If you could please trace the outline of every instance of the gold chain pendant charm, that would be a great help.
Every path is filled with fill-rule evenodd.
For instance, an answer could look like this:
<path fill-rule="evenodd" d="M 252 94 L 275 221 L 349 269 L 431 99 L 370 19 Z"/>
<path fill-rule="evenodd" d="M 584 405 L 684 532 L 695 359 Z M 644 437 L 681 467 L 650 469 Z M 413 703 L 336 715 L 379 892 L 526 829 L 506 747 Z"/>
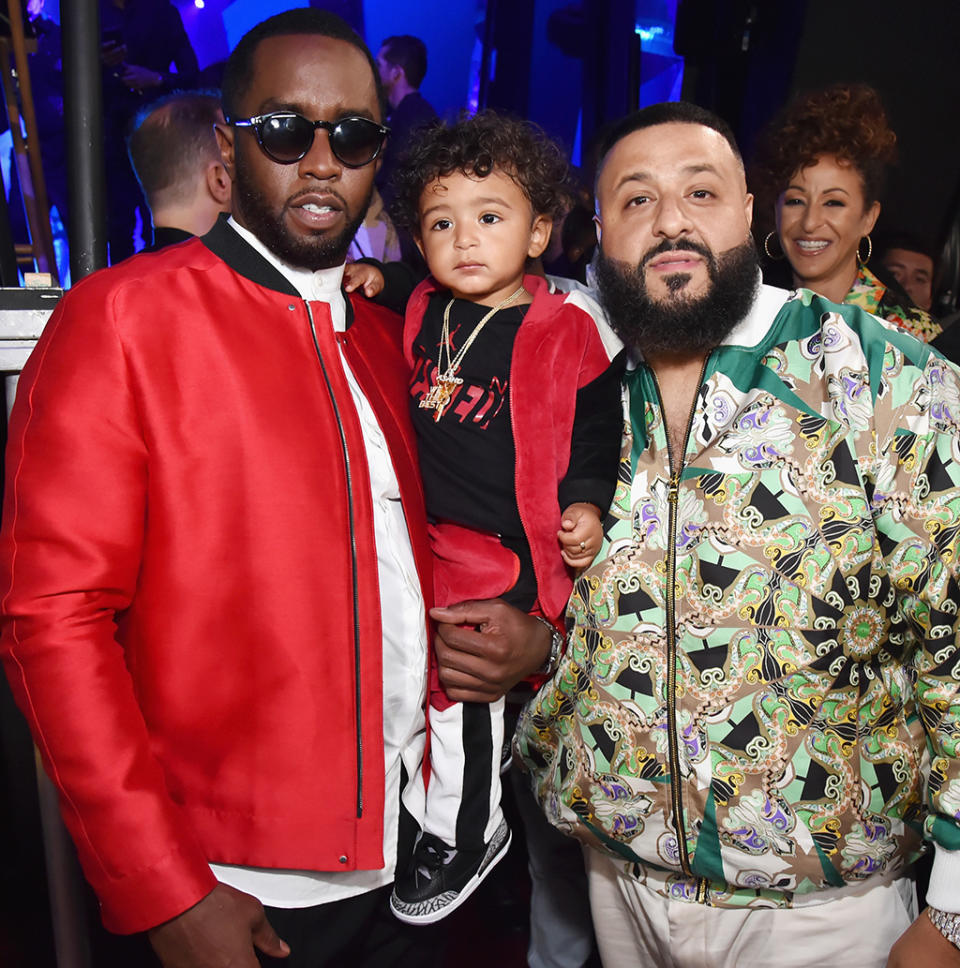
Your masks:
<path fill-rule="evenodd" d="M 435 410 L 434 418 L 435 422 L 439 420 L 450 401 L 457 386 L 463 383 L 462 379 L 457 377 L 449 371 L 437 377 L 436 383 L 432 386 L 427 394 L 419 404 L 419 408 L 431 409 Z"/>
<path fill-rule="evenodd" d="M 514 302 L 525 290 L 522 284 L 517 290 L 486 313 L 477 324 L 455 355 L 451 355 L 452 344 L 450 330 L 450 311 L 455 301 L 452 297 L 444 309 L 442 325 L 440 350 L 438 354 L 436 382 L 418 404 L 419 408 L 435 410 L 434 421 L 438 422 L 453 396 L 458 385 L 463 383 L 463 379 L 456 376 L 465 355 L 485 325 L 498 311 Z M 441 374 L 440 368 L 444 366 L 444 355 L 446 355 L 446 365 Z"/>

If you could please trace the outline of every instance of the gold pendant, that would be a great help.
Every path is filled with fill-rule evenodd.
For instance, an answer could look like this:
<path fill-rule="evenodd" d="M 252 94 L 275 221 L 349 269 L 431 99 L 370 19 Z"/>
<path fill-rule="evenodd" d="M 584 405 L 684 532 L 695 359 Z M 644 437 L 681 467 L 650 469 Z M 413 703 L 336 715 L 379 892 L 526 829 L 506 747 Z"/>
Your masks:
<path fill-rule="evenodd" d="M 463 381 L 448 370 L 445 374 L 438 375 L 437 380 L 424 398 L 419 404 L 419 408 L 431 409 L 435 410 L 434 419 L 437 423 L 449 404 L 456 388 Z"/>

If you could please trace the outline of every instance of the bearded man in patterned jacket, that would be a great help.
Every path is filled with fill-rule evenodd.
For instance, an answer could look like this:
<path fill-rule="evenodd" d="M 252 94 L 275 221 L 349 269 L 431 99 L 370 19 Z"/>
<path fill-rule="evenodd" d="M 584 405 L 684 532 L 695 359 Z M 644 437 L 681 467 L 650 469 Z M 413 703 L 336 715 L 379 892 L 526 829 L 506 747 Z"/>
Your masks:
<path fill-rule="evenodd" d="M 605 968 L 640 964 L 685 966 L 960 965 L 960 785 L 960 651 L 957 646 L 960 513 L 960 376 L 932 350 L 881 320 L 803 290 L 791 294 L 761 285 L 750 230 L 752 202 L 732 132 L 720 119 L 690 104 L 655 105 L 624 120 L 608 138 L 597 182 L 600 289 L 612 322 L 634 357 L 626 378 L 626 425 L 619 481 L 600 556 L 577 580 L 568 615 L 572 625 L 565 658 L 520 720 L 517 745 L 549 820 L 584 842 L 594 920 Z M 927 912 L 917 917 L 912 865 L 926 845 L 935 852 Z"/>

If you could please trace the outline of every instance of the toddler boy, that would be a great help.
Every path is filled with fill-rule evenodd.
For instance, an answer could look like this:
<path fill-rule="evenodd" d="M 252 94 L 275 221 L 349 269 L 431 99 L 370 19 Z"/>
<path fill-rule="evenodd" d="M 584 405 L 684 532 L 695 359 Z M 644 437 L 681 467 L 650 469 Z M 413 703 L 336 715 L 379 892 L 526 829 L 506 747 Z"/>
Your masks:
<path fill-rule="evenodd" d="M 564 641 L 558 630 L 572 587 L 572 571 L 589 563 L 602 545 L 601 516 L 611 504 L 622 429 L 619 365 L 612 362 L 621 345 L 603 321 L 601 309 L 582 293 L 553 294 L 543 278 L 525 274 L 526 260 L 538 257 L 548 243 L 553 217 L 564 202 L 567 165 L 559 149 L 530 124 L 486 112 L 448 127 L 439 125 L 422 133 L 397 172 L 397 219 L 411 230 L 431 273 L 407 302 L 403 348 L 412 367 L 410 392 L 435 560 L 436 604 L 499 597 L 547 622 L 553 631 L 553 661 Z M 431 776 L 427 787 L 424 828 L 409 869 L 399 872 L 390 905 L 399 919 L 414 923 L 434 922 L 462 904 L 505 853 L 511 837 L 500 806 L 500 764 L 503 735 L 503 700 L 491 704 L 450 702 L 435 681 L 430 698 Z"/>

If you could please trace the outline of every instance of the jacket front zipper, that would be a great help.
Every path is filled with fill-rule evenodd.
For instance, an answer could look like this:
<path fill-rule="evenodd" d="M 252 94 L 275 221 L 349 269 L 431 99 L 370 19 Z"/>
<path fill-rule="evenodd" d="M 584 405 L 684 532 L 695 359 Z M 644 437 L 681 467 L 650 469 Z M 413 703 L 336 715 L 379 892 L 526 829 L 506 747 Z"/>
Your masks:
<path fill-rule="evenodd" d="M 667 682 L 666 690 L 668 746 L 672 804 L 678 841 L 678 851 L 681 868 L 688 877 L 694 878 L 689 858 L 686 840 L 680 771 L 679 739 L 676 718 L 676 674 L 677 652 L 676 611 L 676 581 L 677 563 L 676 544 L 680 481 L 686 462 L 686 452 L 696 408 L 696 401 L 703 383 L 709 360 L 709 356 L 704 362 L 693 403 L 688 418 L 681 451 L 676 464 L 670 446 L 665 407 L 655 371 L 651 370 L 663 419 L 663 428 L 666 435 L 670 476 L 668 496 L 668 539 L 666 589 Z M 707 883 L 705 878 L 697 878 L 696 902 L 703 903 L 706 899 Z"/>
<path fill-rule="evenodd" d="M 361 818 L 363 814 L 363 756 L 361 698 L 361 671 L 359 625 L 358 568 L 356 537 L 354 525 L 354 509 L 351 464 L 346 435 L 332 386 L 319 344 L 313 315 L 309 302 L 304 300 L 313 342 L 335 417 L 344 461 L 351 554 L 351 581 L 353 616 L 353 630 L 355 669 L 355 716 L 357 771 L 356 804 L 356 817 Z"/>

